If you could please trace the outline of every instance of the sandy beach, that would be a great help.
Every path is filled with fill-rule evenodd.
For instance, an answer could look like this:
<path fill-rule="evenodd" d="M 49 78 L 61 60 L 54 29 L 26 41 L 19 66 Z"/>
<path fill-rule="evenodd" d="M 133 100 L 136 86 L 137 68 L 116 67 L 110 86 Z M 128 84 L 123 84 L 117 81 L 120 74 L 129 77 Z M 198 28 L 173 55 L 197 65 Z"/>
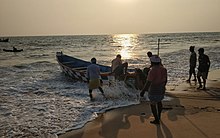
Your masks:
<path fill-rule="evenodd" d="M 65 133 L 66 134 L 59 135 L 59 138 L 136 138 L 178 138 L 220 138 L 220 130 L 219 132 L 220 123 L 220 70 L 215 70 L 210 72 L 207 82 L 207 90 L 196 90 L 197 86 L 194 82 L 190 84 L 185 82 L 175 88 L 167 87 L 166 95 L 171 97 L 171 101 L 163 101 L 164 106 L 160 125 L 156 125 L 150 124 L 150 121 L 154 119 L 151 113 L 150 109 L 149 102 L 141 102 L 140 104 L 131 106 L 114 109 L 106 112 L 102 114 L 100 114 L 98 118 L 88 123 L 82 128 L 75 130 L 70 131 Z"/>

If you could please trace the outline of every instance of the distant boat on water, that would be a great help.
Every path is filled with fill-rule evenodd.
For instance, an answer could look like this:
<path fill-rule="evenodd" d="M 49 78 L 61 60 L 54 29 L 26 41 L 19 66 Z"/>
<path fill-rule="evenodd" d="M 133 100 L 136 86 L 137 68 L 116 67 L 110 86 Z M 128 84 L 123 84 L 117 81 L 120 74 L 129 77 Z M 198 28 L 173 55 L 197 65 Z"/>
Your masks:
<path fill-rule="evenodd" d="M 5 38 L 7 39 L 0 39 L 0 42 L 9 42 L 9 38 Z"/>
<path fill-rule="evenodd" d="M 11 49 L 3 49 L 3 51 L 8 52 L 20 52 L 24 50 L 22 49 L 18 49 L 14 47 L 13 47 L 12 51 Z"/>

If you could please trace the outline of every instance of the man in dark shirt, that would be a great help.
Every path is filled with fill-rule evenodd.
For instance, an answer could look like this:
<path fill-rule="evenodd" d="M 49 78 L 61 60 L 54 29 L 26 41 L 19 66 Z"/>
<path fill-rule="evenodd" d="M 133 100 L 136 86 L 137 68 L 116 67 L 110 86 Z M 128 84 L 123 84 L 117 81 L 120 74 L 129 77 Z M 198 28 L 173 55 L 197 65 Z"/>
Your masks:
<path fill-rule="evenodd" d="M 204 50 L 205 49 L 201 48 L 197 51 L 199 52 L 199 57 L 198 59 L 199 63 L 197 77 L 199 84 L 198 90 L 199 89 L 207 90 L 206 89 L 206 79 L 207 79 L 210 66 L 210 61 L 208 56 L 204 54 Z M 203 86 L 202 88 L 202 83 L 200 78 L 202 77 L 203 81 Z"/>
<path fill-rule="evenodd" d="M 195 46 L 190 46 L 189 50 L 190 50 L 191 53 L 189 62 L 190 64 L 189 74 L 189 78 L 188 78 L 187 82 L 190 83 L 191 77 L 193 74 L 194 76 L 194 80 L 192 81 L 196 81 L 196 75 L 195 71 L 196 65 L 197 56 L 194 50 Z"/>

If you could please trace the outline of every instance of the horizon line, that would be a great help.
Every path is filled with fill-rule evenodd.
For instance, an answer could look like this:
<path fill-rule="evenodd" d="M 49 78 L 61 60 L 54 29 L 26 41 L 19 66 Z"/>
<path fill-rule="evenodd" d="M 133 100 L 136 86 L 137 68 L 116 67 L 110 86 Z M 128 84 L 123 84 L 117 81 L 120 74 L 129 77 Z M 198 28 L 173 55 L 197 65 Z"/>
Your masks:
<path fill-rule="evenodd" d="M 117 33 L 111 34 L 103 33 L 91 34 L 93 33 L 89 34 L 82 34 L 84 33 L 80 34 L 50 34 L 34 35 L 7 35 L 3 36 L 5 35 L 0 36 L 0 38 L 11 37 L 33 37 L 48 36 L 88 36 L 95 35 L 93 36 L 98 35 L 96 36 L 101 35 L 113 35 L 128 34 L 134 34 L 141 35 L 150 34 L 148 35 L 155 34 L 182 34 L 187 33 L 185 34 L 190 33 L 220 33 L 220 31 L 188 31 L 184 32 L 184 31 L 182 32 L 157 32 L 141 33 Z"/>

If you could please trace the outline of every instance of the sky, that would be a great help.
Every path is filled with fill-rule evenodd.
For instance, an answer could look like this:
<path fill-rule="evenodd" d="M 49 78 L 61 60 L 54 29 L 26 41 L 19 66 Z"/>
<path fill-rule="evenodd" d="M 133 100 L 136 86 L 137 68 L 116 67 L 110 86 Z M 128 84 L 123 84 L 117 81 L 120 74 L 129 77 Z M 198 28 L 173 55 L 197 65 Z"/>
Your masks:
<path fill-rule="evenodd" d="M 51 35 L 88 35 L 111 34 L 137 34 L 160 33 L 170 33 L 193 32 L 220 32 L 220 0 L 0 0 L 0 37 L 5 36 L 28 36 Z"/>

